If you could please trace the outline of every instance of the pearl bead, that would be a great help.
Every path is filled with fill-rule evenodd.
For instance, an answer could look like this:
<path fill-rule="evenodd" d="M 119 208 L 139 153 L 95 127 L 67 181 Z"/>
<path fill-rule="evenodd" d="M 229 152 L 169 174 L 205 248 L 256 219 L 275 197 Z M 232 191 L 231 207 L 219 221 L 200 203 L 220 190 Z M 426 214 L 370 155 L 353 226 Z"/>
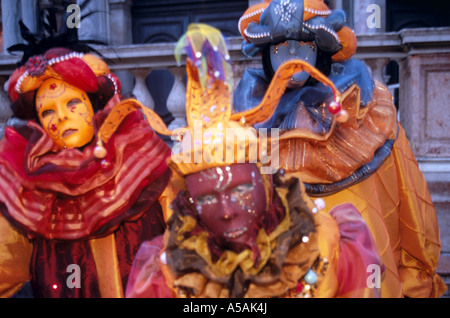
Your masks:
<path fill-rule="evenodd" d="M 307 273 L 304 278 L 305 282 L 311 285 L 314 285 L 317 281 L 317 274 L 315 272 L 310 269 Z"/>
<path fill-rule="evenodd" d="M 325 201 L 321 198 L 319 198 L 315 200 L 314 203 L 319 210 L 323 210 L 325 207 Z"/>
<path fill-rule="evenodd" d="M 97 158 L 101 159 L 106 157 L 106 150 L 103 146 L 99 145 L 97 145 L 94 149 L 94 156 Z"/>
<path fill-rule="evenodd" d="M 336 120 L 341 123 L 344 123 L 348 121 L 349 117 L 349 115 L 347 111 L 345 110 L 340 110 L 337 115 Z"/>

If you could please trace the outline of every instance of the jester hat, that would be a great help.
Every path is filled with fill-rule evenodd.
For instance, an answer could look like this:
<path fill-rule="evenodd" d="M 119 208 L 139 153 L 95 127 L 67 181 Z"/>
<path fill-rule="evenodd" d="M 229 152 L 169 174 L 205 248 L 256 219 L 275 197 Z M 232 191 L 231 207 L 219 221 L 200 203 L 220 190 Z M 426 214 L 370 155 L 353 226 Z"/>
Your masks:
<path fill-rule="evenodd" d="M 322 0 L 265 0 L 265 2 L 256 4 L 248 8 L 238 22 L 240 32 L 244 39 L 242 50 L 244 54 L 250 57 L 256 56 L 267 46 L 288 40 L 307 41 L 315 40 L 319 49 L 332 54 L 332 60 L 337 62 L 349 59 L 356 51 L 356 37 L 351 29 L 345 25 L 347 15 L 341 10 L 330 10 Z"/>

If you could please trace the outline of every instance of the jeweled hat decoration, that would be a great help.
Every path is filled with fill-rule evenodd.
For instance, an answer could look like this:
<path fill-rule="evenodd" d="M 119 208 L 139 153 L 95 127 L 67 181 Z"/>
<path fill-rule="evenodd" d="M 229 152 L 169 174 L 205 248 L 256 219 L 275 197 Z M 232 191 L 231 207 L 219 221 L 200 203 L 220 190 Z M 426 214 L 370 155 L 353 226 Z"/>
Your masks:
<path fill-rule="evenodd" d="M 259 3 L 249 7 L 239 21 L 238 25 L 240 32 L 244 39 L 242 50 L 245 55 L 252 57 L 260 53 L 262 49 L 266 46 L 288 40 L 308 41 L 315 40 L 319 49 L 331 53 L 333 61 L 343 61 L 350 58 L 356 51 L 356 37 L 351 29 L 345 25 L 346 19 L 346 15 L 344 11 L 340 10 L 330 10 L 323 0 L 267 0 L 263 3 Z"/>
<path fill-rule="evenodd" d="M 14 103 L 20 95 L 28 92 L 37 90 L 42 84 L 46 80 L 50 78 L 57 78 L 77 87 L 82 90 L 89 93 L 97 91 L 98 87 L 98 76 L 105 76 L 114 84 L 114 94 L 118 93 L 120 89 L 120 82 L 117 77 L 110 72 L 108 67 L 104 61 L 93 55 L 79 52 L 75 52 L 65 48 L 52 48 L 43 54 L 35 56 L 29 58 L 25 65 L 15 70 L 10 79 L 8 90 L 9 96 Z"/>
<path fill-rule="evenodd" d="M 346 13 L 341 10 L 330 10 L 322 0 L 274 0 L 254 5 L 247 9 L 237 24 L 244 39 L 242 47 L 243 53 L 252 57 L 261 52 L 266 47 L 287 40 L 310 41 L 314 40 L 317 44 L 318 48 L 332 54 L 332 61 L 342 61 L 351 57 L 356 52 L 356 38 L 352 30 L 344 25 L 346 21 Z M 348 113 L 342 109 L 339 96 L 334 92 L 334 99 L 328 106 L 329 113 L 334 114 L 339 122 L 344 122 L 348 120 Z M 325 76 L 320 76 L 320 80 L 323 84 Z M 314 73 L 320 73 L 317 69 Z"/>

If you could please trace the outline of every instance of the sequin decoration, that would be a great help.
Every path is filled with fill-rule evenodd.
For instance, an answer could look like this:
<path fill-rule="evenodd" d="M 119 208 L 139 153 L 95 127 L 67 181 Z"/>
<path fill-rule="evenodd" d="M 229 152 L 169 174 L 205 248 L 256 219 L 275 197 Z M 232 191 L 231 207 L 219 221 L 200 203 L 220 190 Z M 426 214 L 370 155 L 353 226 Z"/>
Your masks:
<path fill-rule="evenodd" d="M 25 65 L 27 69 L 30 76 L 37 77 L 43 75 L 46 70 L 48 66 L 48 59 L 40 55 L 31 58 L 27 61 Z"/>
<path fill-rule="evenodd" d="M 278 4 L 277 4 L 274 11 L 276 15 L 277 15 L 281 16 L 281 20 L 287 23 L 291 21 L 293 13 L 298 9 L 297 5 L 295 3 L 291 3 L 290 0 L 283 0 Z"/>

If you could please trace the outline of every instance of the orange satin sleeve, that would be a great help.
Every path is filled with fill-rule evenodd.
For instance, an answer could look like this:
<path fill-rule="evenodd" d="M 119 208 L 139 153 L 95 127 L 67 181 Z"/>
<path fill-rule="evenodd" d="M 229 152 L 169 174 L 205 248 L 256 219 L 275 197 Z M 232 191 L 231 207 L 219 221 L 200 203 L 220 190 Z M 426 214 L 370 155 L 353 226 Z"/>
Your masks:
<path fill-rule="evenodd" d="M 409 143 L 402 128 L 399 138 L 394 145 L 393 152 L 394 161 L 397 169 L 400 201 L 399 212 L 399 228 L 401 235 L 399 245 L 400 254 L 399 267 L 400 278 L 403 283 L 403 290 L 405 295 L 411 297 L 440 297 L 448 288 L 436 272 L 441 247 L 440 242 L 440 234 L 435 209 L 424 177 L 419 168 Z"/>
<path fill-rule="evenodd" d="M 26 282 L 30 279 L 29 266 L 32 250 L 32 245 L 27 238 L 15 230 L 5 218 L 0 213 L 0 297 L 4 298 L 13 296 L 23 285 Z"/>
<path fill-rule="evenodd" d="M 397 264 L 397 259 L 391 247 L 391 241 L 397 242 L 399 234 L 396 225 L 398 228 L 398 213 L 396 209 L 396 202 L 389 201 L 389 190 L 384 187 L 383 183 L 380 183 L 378 178 L 379 170 L 369 178 L 355 185 L 328 197 L 324 197 L 326 204 L 325 210 L 329 212 L 333 207 L 350 201 L 360 212 L 372 233 L 376 245 L 385 266 L 385 274 L 381 284 L 381 297 L 392 298 L 403 297 L 402 286 L 398 273 Z M 391 156 L 379 169 L 385 169 L 386 164 L 392 168 L 385 171 L 386 176 L 395 176 L 395 170 L 389 162 L 393 160 Z M 392 230 L 389 234 L 386 228 L 385 222 L 391 224 Z M 384 200 L 379 200 L 380 195 L 388 198 Z M 390 238 L 390 234 L 394 238 Z"/>
<path fill-rule="evenodd" d="M 326 203 L 326 211 L 342 203 L 351 202 L 361 213 L 372 233 L 386 269 L 384 278 L 381 285 L 381 297 L 439 297 L 445 292 L 446 287 L 441 278 L 435 273 L 440 252 L 439 228 L 433 204 L 424 178 L 418 166 L 402 127 L 400 127 L 399 135 L 393 147 L 392 153 L 378 169 L 367 179 L 357 184 L 332 195 L 323 198 Z"/>

